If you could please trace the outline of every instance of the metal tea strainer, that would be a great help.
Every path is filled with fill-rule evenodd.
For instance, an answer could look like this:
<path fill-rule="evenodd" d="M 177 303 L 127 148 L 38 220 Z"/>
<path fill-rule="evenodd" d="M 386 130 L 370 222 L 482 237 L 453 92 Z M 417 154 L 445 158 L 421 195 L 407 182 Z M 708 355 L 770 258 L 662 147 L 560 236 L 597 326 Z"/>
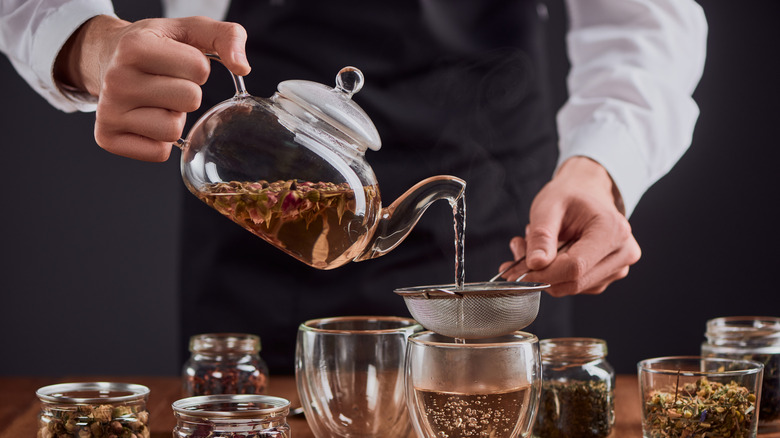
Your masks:
<path fill-rule="evenodd" d="M 445 336 L 463 339 L 476 339 L 494 337 L 508 334 L 526 327 L 534 321 L 538 313 L 541 291 L 551 286 L 545 283 L 520 282 L 530 270 L 513 282 L 503 281 L 495 281 L 525 260 L 524 255 L 486 282 L 476 283 L 466 283 L 461 289 L 453 285 L 422 286 L 397 289 L 395 292 L 403 297 L 406 305 L 414 319 L 427 329 Z M 574 242 L 559 243 L 558 252 L 566 251 Z"/>
<path fill-rule="evenodd" d="M 474 339 L 500 336 L 525 328 L 534 321 L 538 313 L 541 291 L 551 285 L 542 283 L 495 281 L 497 282 L 466 283 L 461 289 L 453 285 L 421 286 L 397 289 L 396 293 L 404 298 L 405 303 L 413 318 L 427 329 L 445 336 L 463 339 Z"/>

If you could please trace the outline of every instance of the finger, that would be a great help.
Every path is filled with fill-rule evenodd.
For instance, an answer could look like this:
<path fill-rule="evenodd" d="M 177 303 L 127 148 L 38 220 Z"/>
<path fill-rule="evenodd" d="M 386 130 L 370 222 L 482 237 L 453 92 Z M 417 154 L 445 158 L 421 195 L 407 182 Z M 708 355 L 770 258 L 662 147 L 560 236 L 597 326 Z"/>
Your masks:
<path fill-rule="evenodd" d="M 141 21 L 137 27 L 123 35 L 116 45 L 112 56 L 114 63 L 123 66 L 131 66 L 138 70 L 153 74 L 171 76 L 187 79 L 202 85 L 206 80 L 210 71 L 208 59 L 204 56 L 204 52 L 218 54 L 223 64 L 234 73 L 242 76 L 248 74 L 250 70 L 245 53 L 246 32 L 239 24 L 216 21 L 205 17 L 190 17 L 179 19 L 154 19 Z"/>
<path fill-rule="evenodd" d="M 594 258 L 600 260 L 605 258 L 616 251 L 624 249 L 634 249 L 638 250 L 638 245 L 633 236 L 630 224 L 626 218 L 615 211 L 611 214 L 602 214 L 594 216 L 588 223 L 579 238 L 580 245 L 578 245 L 577 252 L 572 255 L 579 256 L 585 253 L 590 253 L 590 258 Z"/>
<path fill-rule="evenodd" d="M 614 275 L 606 279 L 600 284 L 588 289 L 581 291 L 580 294 L 587 295 L 592 295 L 599 294 L 605 291 L 611 284 L 624 278 L 628 275 L 630 267 L 625 267 Z"/>
<path fill-rule="evenodd" d="M 528 268 L 524 261 L 522 261 L 501 276 L 508 281 L 515 281 L 524 274 L 528 272 Z M 501 264 L 499 268 L 499 272 L 503 271 L 503 270 L 508 268 L 516 262 L 506 262 Z"/>
<path fill-rule="evenodd" d="M 557 254 L 558 240 L 561 224 L 563 220 L 564 211 L 559 205 L 546 202 L 541 202 L 533 206 L 530 212 L 530 219 L 529 224 L 526 228 L 526 233 L 525 238 L 526 242 L 527 262 L 529 267 L 534 270 L 542 270 L 553 262 Z"/>
<path fill-rule="evenodd" d="M 626 266 L 610 276 L 601 280 L 592 287 L 582 290 L 578 289 L 579 286 L 573 283 L 566 283 L 556 288 L 554 292 L 560 296 L 579 294 L 582 295 L 593 295 L 602 293 L 613 283 L 626 277 L 629 271 L 629 267 Z"/>
<path fill-rule="evenodd" d="M 158 162 L 166 161 L 170 155 L 170 151 L 172 146 L 172 142 L 162 142 L 153 140 L 146 137 L 131 133 L 98 133 L 98 127 L 96 123 L 95 138 L 99 145 L 103 148 L 112 153 L 126 157 L 143 161 Z"/>
<path fill-rule="evenodd" d="M 186 113 L 180 112 L 175 112 L 160 108 L 150 107 L 142 107 L 124 113 L 117 117 L 110 120 L 110 123 L 104 118 L 102 122 L 107 124 L 105 125 L 109 130 L 113 127 L 121 127 L 115 130 L 120 133 L 136 134 L 156 141 L 172 143 L 181 138 L 186 120 Z"/>
<path fill-rule="evenodd" d="M 635 240 L 627 243 L 617 251 L 600 260 L 594 261 L 590 259 L 572 255 L 572 251 L 560 255 L 547 269 L 537 272 L 531 272 L 527 278 L 528 281 L 539 281 L 551 284 L 551 295 L 560 296 L 584 293 L 601 293 L 609 284 L 626 276 L 628 272 L 628 268 L 639 260 L 641 252 Z"/>
<path fill-rule="evenodd" d="M 112 108 L 112 112 L 125 112 L 141 107 L 156 107 L 178 112 L 191 112 L 196 110 L 200 107 L 202 96 L 202 89 L 195 83 L 188 80 L 166 76 L 152 75 L 133 70 L 124 72 L 120 78 L 114 78 L 113 82 L 106 86 L 101 96 L 103 106 Z M 136 84 L 130 86 L 126 84 Z"/>
<path fill-rule="evenodd" d="M 170 76 L 189 80 L 202 85 L 208 78 L 210 71 L 210 63 L 200 49 L 166 36 L 170 32 L 166 30 L 171 24 L 158 20 L 144 21 L 145 26 L 122 35 L 113 50 L 110 62 L 103 73 L 102 82 L 111 83 L 123 79 L 122 75 L 129 71 L 137 71 L 153 75 Z"/>
<path fill-rule="evenodd" d="M 627 221 L 622 217 L 600 215 L 592 218 L 582 232 L 578 239 L 566 244 L 568 248 L 559 252 L 557 258 L 543 269 L 534 269 L 542 272 L 551 279 L 546 282 L 555 283 L 574 282 L 577 294 L 588 287 L 593 278 L 607 277 L 609 269 L 620 269 L 622 262 L 629 260 L 631 255 L 639 249 L 632 235 Z M 529 267 L 533 268 L 532 261 L 529 260 Z"/>
<path fill-rule="evenodd" d="M 526 242 L 524 238 L 519 236 L 516 236 L 510 240 L 510 249 L 514 257 L 514 260 L 517 260 L 526 255 Z"/>
<path fill-rule="evenodd" d="M 213 20 L 205 17 L 188 17 L 176 19 L 178 27 L 172 35 L 172 39 L 191 45 L 205 52 L 215 53 L 219 55 L 223 64 L 233 73 L 240 76 L 246 76 L 250 71 L 250 67 L 246 57 L 245 46 L 247 37 L 246 30 L 238 24 Z"/>
<path fill-rule="evenodd" d="M 578 285 L 573 282 L 566 282 L 564 283 L 551 284 L 549 288 L 545 289 L 545 292 L 554 297 L 558 298 L 575 295 L 579 295 Z M 529 281 L 537 281 L 535 280 L 526 280 Z M 606 285 L 603 287 L 606 288 Z"/>
<path fill-rule="evenodd" d="M 634 265 L 641 257 L 641 250 L 637 242 L 633 238 L 630 242 L 626 242 L 619 250 L 612 253 L 595 265 L 593 269 L 584 277 L 582 282 L 577 285 L 577 290 L 573 293 L 591 294 L 603 292 L 609 285 L 615 281 L 625 278 L 628 274 L 630 266 Z"/>

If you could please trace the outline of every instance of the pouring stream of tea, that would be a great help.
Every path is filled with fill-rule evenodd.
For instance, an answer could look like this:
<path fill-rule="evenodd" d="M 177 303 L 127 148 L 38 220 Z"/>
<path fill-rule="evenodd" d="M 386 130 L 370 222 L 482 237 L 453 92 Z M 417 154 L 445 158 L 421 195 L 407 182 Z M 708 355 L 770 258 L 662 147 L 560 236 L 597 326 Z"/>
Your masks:
<path fill-rule="evenodd" d="M 465 243 L 465 226 L 466 216 L 465 193 L 457 198 L 449 202 L 453 209 L 453 215 L 455 246 L 455 284 L 457 289 L 462 289 L 464 285 L 465 281 L 464 247 Z"/>

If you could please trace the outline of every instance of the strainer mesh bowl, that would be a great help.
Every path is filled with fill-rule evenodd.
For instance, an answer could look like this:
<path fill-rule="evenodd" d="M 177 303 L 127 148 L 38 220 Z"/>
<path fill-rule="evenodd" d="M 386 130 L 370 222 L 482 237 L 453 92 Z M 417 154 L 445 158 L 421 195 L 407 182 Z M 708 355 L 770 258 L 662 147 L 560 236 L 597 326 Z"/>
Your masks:
<path fill-rule="evenodd" d="M 427 329 L 445 336 L 464 339 L 476 339 L 500 336 L 525 328 L 534 321 L 538 313 L 541 290 L 550 286 L 543 283 L 511 282 L 487 282 L 483 283 L 468 283 L 460 290 L 453 285 L 425 286 L 397 289 L 395 292 L 403 297 L 406 305 L 413 318 Z"/>

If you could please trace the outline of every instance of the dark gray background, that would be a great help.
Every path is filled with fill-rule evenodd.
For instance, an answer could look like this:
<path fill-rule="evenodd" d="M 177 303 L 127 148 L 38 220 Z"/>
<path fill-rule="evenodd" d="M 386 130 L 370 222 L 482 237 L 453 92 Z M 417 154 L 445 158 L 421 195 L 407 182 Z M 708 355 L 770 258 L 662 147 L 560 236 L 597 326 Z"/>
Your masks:
<path fill-rule="evenodd" d="M 0 310 L 0 375 L 29 375 L 128 374 L 173 375 L 179 372 L 177 320 L 177 267 L 182 261 L 177 251 L 180 212 L 178 154 L 175 150 L 170 161 L 162 164 L 141 163 L 109 154 L 96 146 L 92 134 L 94 114 L 64 114 L 50 107 L 17 76 L 5 57 L 0 62 L 3 109 L 0 172 L 5 179 L 0 220 Z M 778 271 L 777 205 L 780 198 L 777 164 L 780 160 L 777 65 L 778 37 L 773 27 L 780 8 L 774 0 L 702 1 L 710 26 L 709 51 L 705 74 L 695 94 L 702 111 L 691 149 L 666 177 L 649 190 L 630 220 L 644 255 L 627 278 L 614 284 L 603 295 L 566 298 L 577 301 L 576 335 L 606 338 L 610 348 L 609 361 L 622 373 L 633 373 L 638 360 L 654 356 L 698 353 L 706 320 L 716 316 L 751 314 L 780 316 L 780 289 L 775 282 Z M 560 103 L 565 97 L 564 17 L 561 0 L 549 0 L 553 57 L 558 68 L 553 78 Z M 131 20 L 160 15 L 158 1 L 115 1 L 119 15 Z"/>

